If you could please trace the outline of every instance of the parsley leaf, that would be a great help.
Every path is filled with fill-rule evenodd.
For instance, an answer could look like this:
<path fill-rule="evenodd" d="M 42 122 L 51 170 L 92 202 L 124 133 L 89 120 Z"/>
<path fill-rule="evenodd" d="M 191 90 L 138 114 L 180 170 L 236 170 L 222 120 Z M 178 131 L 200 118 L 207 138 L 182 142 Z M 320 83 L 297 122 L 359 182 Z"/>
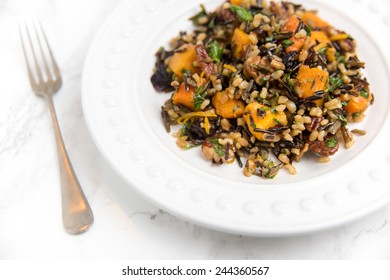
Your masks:
<path fill-rule="evenodd" d="M 348 124 L 347 120 L 344 116 L 340 114 L 339 116 L 338 114 L 338 120 L 343 124 L 341 125 L 346 126 Z"/>
<path fill-rule="evenodd" d="M 199 21 L 201 17 L 207 16 L 207 12 L 204 6 L 202 4 L 201 7 L 201 11 L 196 15 L 190 18 L 190 19 L 195 25 L 199 25 Z"/>
<path fill-rule="evenodd" d="M 194 105 L 195 111 L 197 111 L 199 110 L 207 95 L 207 91 L 205 91 L 202 95 L 203 90 L 203 86 L 200 86 L 197 90 L 194 95 Z"/>
<path fill-rule="evenodd" d="M 318 51 L 319 56 L 320 55 L 324 55 L 326 52 L 327 48 L 326 47 L 324 47 L 322 48 Z"/>
<path fill-rule="evenodd" d="M 311 27 L 306 25 L 305 27 L 306 33 L 307 31 L 307 36 L 311 36 L 311 31 L 312 33 Z"/>
<path fill-rule="evenodd" d="M 223 147 L 219 142 L 217 138 L 210 138 L 206 140 L 213 146 L 213 148 L 217 154 L 221 157 L 223 157 L 225 154 L 224 148 Z"/>
<path fill-rule="evenodd" d="M 368 99 L 369 96 L 367 90 L 366 89 L 362 89 L 360 93 L 361 96 L 367 99 Z"/>
<path fill-rule="evenodd" d="M 273 118 L 274 123 L 278 125 L 283 125 L 277 118 Z"/>
<path fill-rule="evenodd" d="M 274 36 L 272 35 L 270 36 L 269 36 L 265 38 L 265 42 L 272 42 L 274 40 Z"/>
<path fill-rule="evenodd" d="M 188 144 L 187 147 L 184 147 L 183 150 L 188 150 L 192 149 L 196 147 L 198 147 L 202 144 Z"/>
<path fill-rule="evenodd" d="M 180 137 L 188 135 L 187 132 L 188 132 L 188 128 L 189 128 L 191 124 L 190 122 L 186 122 L 182 128 L 180 135 Z"/>
<path fill-rule="evenodd" d="M 214 16 L 213 16 L 208 25 L 209 30 L 210 29 L 214 29 L 216 26 L 215 21 L 216 17 Z"/>
<path fill-rule="evenodd" d="M 361 112 L 355 112 L 357 113 L 353 113 L 352 116 L 354 119 L 359 118 L 361 114 Z"/>
<path fill-rule="evenodd" d="M 282 44 L 285 48 L 286 47 L 290 46 L 294 44 L 295 43 L 290 40 L 283 40 Z"/>
<path fill-rule="evenodd" d="M 330 78 L 330 83 L 331 85 L 336 87 L 337 88 L 343 84 L 344 80 L 341 78 L 337 77 L 334 77 Z"/>
<path fill-rule="evenodd" d="M 236 14 L 240 21 L 244 22 L 248 21 L 252 21 L 253 19 L 253 17 L 249 10 L 247 10 L 241 7 L 236 5 L 233 5 L 228 9 L 232 12 Z"/>
<path fill-rule="evenodd" d="M 220 46 L 218 42 L 215 40 L 214 40 L 210 43 L 209 50 L 209 54 L 212 59 L 216 62 L 220 62 L 222 56 L 224 51 L 224 48 Z"/>
<path fill-rule="evenodd" d="M 191 71 L 185 68 L 182 69 L 182 74 L 184 75 L 191 76 L 192 75 Z"/>
<path fill-rule="evenodd" d="M 284 79 L 287 84 L 294 93 L 294 86 L 292 81 L 291 80 L 291 73 L 287 73 L 287 75 L 286 73 Z"/>
<path fill-rule="evenodd" d="M 344 55 L 343 57 L 340 53 L 341 52 L 336 52 L 335 57 L 336 55 L 337 62 L 340 63 L 340 62 L 342 63 L 346 63 L 346 59 Z"/>
<path fill-rule="evenodd" d="M 336 89 L 340 87 L 344 82 L 345 81 L 341 78 L 337 77 L 332 77 L 329 82 L 330 84 L 329 89 L 328 87 L 327 92 L 332 92 Z"/>
<path fill-rule="evenodd" d="M 336 147 L 336 146 L 338 143 L 337 139 L 334 137 L 332 137 L 327 140 L 325 140 L 325 144 L 327 147 L 332 148 Z"/>

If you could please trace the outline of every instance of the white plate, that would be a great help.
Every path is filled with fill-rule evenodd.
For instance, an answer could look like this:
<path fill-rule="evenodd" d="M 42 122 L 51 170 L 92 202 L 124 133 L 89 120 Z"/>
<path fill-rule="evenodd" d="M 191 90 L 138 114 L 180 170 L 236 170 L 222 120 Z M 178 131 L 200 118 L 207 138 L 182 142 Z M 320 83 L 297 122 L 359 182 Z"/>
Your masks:
<path fill-rule="evenodd" d="M 369 110 L 364 122 L 355 126 L 368 131 L 365 137 L 356 137 L 356 145 L 348 151 L 342 150 L 327 164 L 321 164 L 309 159 L 295 165 L 299 173 L 295 177 L 283 171 L 273 180 L 264 180 L 257 177 L 246 178 L 236 164 L 225 166 L 212 166 L 201 157 L 199 148 L 186 151 L 179 150 L 173 137 L 165 132 L 160 115 L 160 108 L 169 95 L 155 92 L 150 82 L 151 73 L 155 60 L 154 54 L 160 46 L 168 44 L 169 40 L 181 30 L 189 30 L 192 24 L 186 19 L 198 11 L 198 5 L 204 1 L 210 10 L 217 6 L 221 0 L 203 1 L 157 0 L 153 1 L 131 1 L 125 3 L 111 16 L 93 42 L 85 64 L 82 97 L 85 118 L 91 134 L 99 150 L 118 173 L 138 192 L 166 211 L 197 224 L 222 231 L 257 236 L 280 236 L 305 233 L 339 225 L 366 214 L 388 203 L 390 199 L 389 173 L 390 169 L 390 152 L 387 145 L 389 134 L 388 111 L 390 107 L 390 91 L 387 61 L 381 50 L 382 43 L 380 35 L 390 30 L 377 17 L 364 11 L 362 4 L 335 3 L 337 9 L 318 1 L 302 1 L 306 7 L 320 10 L 320 14 L 338 27 L 347 31 L 357 39 L 361 59 L 367 62 L 367 74 L 377 101 Z M 357 20 L 360 14 L 372 26 L 362 26 L 347 15 L 352 13 Z"/>

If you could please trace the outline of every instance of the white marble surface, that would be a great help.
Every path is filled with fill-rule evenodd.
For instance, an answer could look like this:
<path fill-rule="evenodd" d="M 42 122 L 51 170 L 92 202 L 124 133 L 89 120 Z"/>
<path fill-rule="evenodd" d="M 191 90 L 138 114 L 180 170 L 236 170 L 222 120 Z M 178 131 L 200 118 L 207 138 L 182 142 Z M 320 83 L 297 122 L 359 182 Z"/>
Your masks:
<path fill-rule="evenodd" d="M 226 259 L 390 259 L 390 206 L 343 227 L 305 236 L 285 238 L 258 238 L 238 236 L 208 230 L 181 220 L 155 207 L 133 192 L 107 165 L 97 151 L 88 133 L 83 117 L 80 101 L 80 87 L 83 62 L 92 38 L 108 15 L 123 0 L 0 0 L 0 225 L 0 259 Z M 63 135 L 76 171 L 95 214 L 95 225 L 88 233 L 77 236 L 68 235 L 63 231 L 61 221 L 59 177 L 55 143 L 48 110 L 43 101 L 32 94 L 27 79 L 17 31 L 18 24 L 32 18 L 40 18 L 47 32 L 64 76 L 64 86 L 55 99 Z M 390 12 L 385 1 L 349 0 L 367 7 L 390 25 Z"/>

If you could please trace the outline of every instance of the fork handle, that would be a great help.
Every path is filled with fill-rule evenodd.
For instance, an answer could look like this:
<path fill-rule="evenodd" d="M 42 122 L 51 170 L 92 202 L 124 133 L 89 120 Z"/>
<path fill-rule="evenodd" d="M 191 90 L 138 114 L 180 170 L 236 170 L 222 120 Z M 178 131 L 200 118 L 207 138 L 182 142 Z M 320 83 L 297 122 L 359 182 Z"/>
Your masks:
<path fill-rule="evenodd" d="M 62 210 L 63 222 L 65 229 L 68 233 L 75 234 L 82 233 L 88 230 L 92 226 L 94 219 L 92 211 L 88 202 L 82 190 L 74 171 L 64 144 L 60 130 L 52 97 L 51 95 L 47 95 L 46 99 L 49 105 L 55 133 L 58 152 L 59 165 L 60 169 L 62 201 Z"/>

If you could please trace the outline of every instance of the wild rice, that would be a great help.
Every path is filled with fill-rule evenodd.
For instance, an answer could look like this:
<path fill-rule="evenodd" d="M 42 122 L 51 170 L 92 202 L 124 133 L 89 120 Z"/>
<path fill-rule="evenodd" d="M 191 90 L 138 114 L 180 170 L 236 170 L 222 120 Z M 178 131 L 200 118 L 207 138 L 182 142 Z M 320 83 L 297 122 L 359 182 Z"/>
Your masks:
<path fill-rule="evenodd" d="M 322 110 L 318 107 L 313 107 L 310 111 L 310 116 L 319 117 L 323 116 L 322 115 Z"/>
<path fill-rule="evenodd" d="M 289 112 L 291 113 L 295 113 L 297 108 L 295 103 L 292 101 L 288 100 L 286 103 L 286 106 Z"/>
<path fill-rule="evenodd" d="M 351 130 L 351 132 L 357 135 L 362 136 L 366 135 L 366 131 L 358 129 L 355 129 Z"/>
<path fill-rule="evenodd" d="M 157 60 L 151 80 L 156 90 L 175 93 L 165 102 L 161 113 L 166 130 L 170 131 L 171 125 L 180 124 L 181 128 L 175 133 L 178 147 L 186 149 L 201 145 L 204 157 L 215 164 L 231 163 L 236 160 L 246 176 L 254 175 L 264 178 L 273 178 L 283 166 L 290 174 L 297 174 L 292 162 L 299 162 L 307 152 L 317 155 L 320 162 L 328 162 L 331 156 L 337 152 L 340 144 L 349 149 L 354 143 L 353 134 L 365 135 L 365 131 L 356 129 L 349 131 L 347 127 L 348 123 L 362 120 L 367 107 L 373 103 L 373 95 L 362 72 L 365 64 L 359 60 L 355 53 L 355 41 L 344 32 L 329 25 L 325 28 L 316 25 L 320 20 L 303 20 L 317 17 L 315 12 L 307 11 L 301 6 L 286 2 L 269 4 L 265 1 L 243 0 L 239 6 L 224 2 L 215 12 L 210 12 L 202 5 L 201 11 L 191 19 L 195 26 L 195 32 L 183 32 L 171 40 L 172 50 L 160 49 L 156 55 Z M 313 31 L 322 32 L 330 43 L 323 42 L 313 39 Z M 270 159 L 272 153 L 277 157 L 276 163 Z M 247 159 L 244 168 L 241 158 Z"/>

